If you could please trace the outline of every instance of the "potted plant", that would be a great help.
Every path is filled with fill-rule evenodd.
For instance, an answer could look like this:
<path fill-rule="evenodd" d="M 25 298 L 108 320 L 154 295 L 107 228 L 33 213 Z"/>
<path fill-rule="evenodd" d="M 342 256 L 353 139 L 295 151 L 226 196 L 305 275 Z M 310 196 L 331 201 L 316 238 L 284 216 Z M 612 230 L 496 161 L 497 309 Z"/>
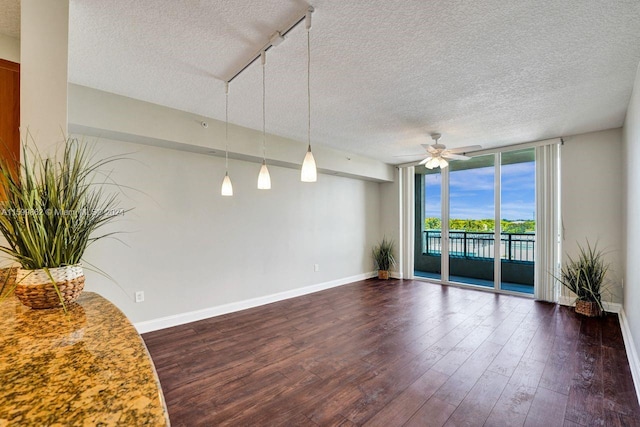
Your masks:
<path fill-rule="evenodd" d="M 76 139 L 66 139 L 64 149 L 51 158 L 44 158 L 35 150 L 24 149 L 22 164 L 6 159 L 0 159 L 0 183 L 4 193 L 0 205 L 0 231 L 7 242 L 7 246 L 0 246 L 0 250 L 20 265 L 10 289 L 24 305 L 34 308 L 52 308 L 61 306 L 66 310 L 65 304 L 76 300 L 84 286 L 84 276 L 81 261 L 87 247 L 100 239 L 115 234 L 111 232 L 100 235 L 94 234 L 97 230 L 123 214 L 124 210 L 118 208 L 117 193 L 107 193 L 104 187 L 110 180 L 109 174 L 100 176 L 102 167 L 120 157 L 95 158 L 89 146 L 82 144 Z"/>
<path fill-rule="evenodd" d="M 375 266 L 378 270 L 378 278 L 386 280 L 389 279 L 389 270 L 396 265 L 396 262 L 393 254 L 394 250 L 394 244 L 393 240 L 388 240 L 384 236 L 382 240 L 377 246 L 373 246 L 372 254 Z"/>
<path fill-rule="evenodd" d="M 577 258 L 573 258 L 568 255 L 568 260 L 561 269 L 561 276 L 559 280 L 564 286 L 576 295 L 576 303 L 575 312 L 588 316 L 600 316 L 604 311 L 601 299 L 601 295 L 605 281 L 605 277 L 611 265 L 605 261 L 603 252 L 597 249 L 597 244 L 592 247 L 587 240 L 586 248 L 578 245 L 579 254 Z"/>

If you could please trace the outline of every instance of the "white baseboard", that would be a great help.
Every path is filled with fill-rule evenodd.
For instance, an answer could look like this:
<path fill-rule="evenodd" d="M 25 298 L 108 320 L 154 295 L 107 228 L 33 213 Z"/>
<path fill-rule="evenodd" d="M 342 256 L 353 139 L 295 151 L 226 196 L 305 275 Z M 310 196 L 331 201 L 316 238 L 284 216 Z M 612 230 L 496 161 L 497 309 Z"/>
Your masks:
<path fill-rule="evenodd" d="M 403 279 L 403 276 L 402 272 L 392 271 L 390 273 L 390 277 L 396 279 Z"/>
<path fill-rule="evenodd" d="M 616 313 L 620 313 L 622 306 L 621 304 L 604 301 L 601 302 L 606 312 Z M 569 306 L 575 306 L 575 297 L 560 296 L 558 302 L 560 305 Z"/>
<path fill-rule="evenodd" d="M 630 331 L 628 322 L 623 308 L 619 312 L 620 324 L 625 346 L 626 352 L 630 367 L 637 397 L 640 403 L 640 361 L 635 343 Z"/>
<path fill-rule="evenodd" d="M 602 300 L 603 307 L 606 312 L 614 313 L 618 314 L 620 313 L 622 309 L 622 305 L 619 303 L 614 303 L 603 301 Z"/>
<path fill-rule="evenodd" d="M 377 276 L 377 272 L 369 272 L 361 274 L 339 279 L 292 290 L 222 305 L 208 308 L 135 323 L 134 326 L 140 334 L 145 333 L 180 325 L 213 317 L 247 309 L 316 292 L 336 287 Z"/>
<path fill-rule="evenodd" d="M 560 305 L 569 306 L 574 306 L 575 304 L 575 298 L 573 297 L 563 296 L 561 295 L 558 300 L 558 302 Z"/>

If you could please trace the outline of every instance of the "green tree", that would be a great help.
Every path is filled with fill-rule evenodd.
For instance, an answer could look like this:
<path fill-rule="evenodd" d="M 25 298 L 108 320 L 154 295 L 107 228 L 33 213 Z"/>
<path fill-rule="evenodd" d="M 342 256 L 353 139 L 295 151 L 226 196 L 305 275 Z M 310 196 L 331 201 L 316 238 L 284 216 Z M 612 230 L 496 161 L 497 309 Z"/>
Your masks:
<path fill-rule="evenodd" d="M 430 217 L 429 218 L 425 218 L 425 229 L 428 230 L 440 230 L 441 228 L 441 222 L 440 218 Z"/>
<path fill-rule="evenodd" d="M 450 219 L 449 224 L 449 229 L 472 232 L 491 232 L 495 230 L 495 221 L 492 219 L 482 219 L 478 220 L 472 219 Z M 513 221 L 504 219 L 500 221 L 501 229 L 503 233 L 531 233 L 535 232 L 535 220 L 519 220 Z M 441 230 L 441 218 L 429 217 L 425 219 L 425 230 Z"/>

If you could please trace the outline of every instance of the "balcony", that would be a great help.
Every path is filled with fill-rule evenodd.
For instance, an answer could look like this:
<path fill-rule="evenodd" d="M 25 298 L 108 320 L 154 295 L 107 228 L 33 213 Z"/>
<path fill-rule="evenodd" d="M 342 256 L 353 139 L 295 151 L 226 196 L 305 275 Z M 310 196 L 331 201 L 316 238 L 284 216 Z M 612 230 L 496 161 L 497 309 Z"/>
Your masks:
<path fill-rule="evenodd" d="M 495 236 L 493 232 L 479 232 L 449 231 L 449 256 L 450 280 L 493 288 L 495 243 Z M 533 294 L 534 273 L 535 233 L 502 233 L 500 240 L 501 266 L 501 289 Z M 422 232 L 421 255 L 416 257 L 415 268 L 417 276 L 430 277 L 438 277 L 441 272 L 441 254 L 442 236 L 440 230 L 426 230 Z"/>

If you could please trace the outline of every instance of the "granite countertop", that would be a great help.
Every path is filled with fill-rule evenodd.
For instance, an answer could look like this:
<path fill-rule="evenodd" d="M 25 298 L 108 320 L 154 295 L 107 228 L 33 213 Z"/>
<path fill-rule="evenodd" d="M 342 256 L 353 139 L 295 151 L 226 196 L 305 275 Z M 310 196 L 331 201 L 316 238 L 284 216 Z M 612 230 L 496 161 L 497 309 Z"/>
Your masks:
<path fill-rule="evenodd" d="M 152 361 L 142 339 L 131 323 L 119 309 L 98 294 L 85 291 L 77 301 L 68 306 L 69 315 L 65 315 L 62 309 L 34 310 L 21 305 L 16 298 L 11 297 L 0 303 L 0 320 L 2 327 L 0 338 L 0 426 L 26 425 L 49 426 L 116 426 L 169 426 L 169 421 L 159 381 Z"/>

